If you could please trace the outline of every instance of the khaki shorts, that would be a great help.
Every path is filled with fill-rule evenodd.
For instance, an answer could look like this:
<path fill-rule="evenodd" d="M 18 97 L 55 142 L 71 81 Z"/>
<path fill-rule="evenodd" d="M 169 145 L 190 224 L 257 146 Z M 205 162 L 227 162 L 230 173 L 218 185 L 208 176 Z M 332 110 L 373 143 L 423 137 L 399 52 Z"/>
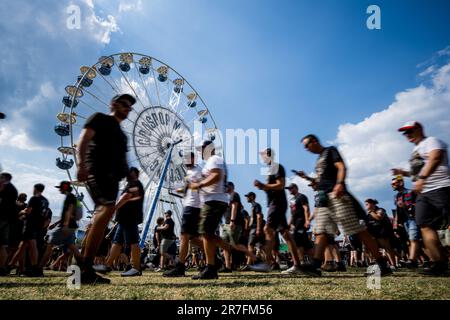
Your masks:
<path fill-rule="evenodd" d="M 161 254 L 165 254 L 173 244 L 175 240 L 167 239 L 162 239 L 160 246 L 160 252 Z"/>
<path fill-rule="evenodd" d="M 242 226 L 236 226 L 233 230 L 231 229 L 229 224 L 225 224 L 222 228 L 222 239 L 227 242 L 231 244 L 232 246 L 236 246 L 239 242 L 240 237 L 242 233 Z"/>
<path fill-rule="evenodd" d="M 316 223 L 315 234 L 325 234 L 335 235 L 338 229 L 338 226 L 342 228 L 344 235 L 354 235 L 366 229 L 360 225 L 358 216 L 351 198 L 349 195 L 345 195 L 338 199 L 334 197 L 333 193 L 328 193 L 328 203 L 327 207 L 320 207 L 316 208 Z"/>

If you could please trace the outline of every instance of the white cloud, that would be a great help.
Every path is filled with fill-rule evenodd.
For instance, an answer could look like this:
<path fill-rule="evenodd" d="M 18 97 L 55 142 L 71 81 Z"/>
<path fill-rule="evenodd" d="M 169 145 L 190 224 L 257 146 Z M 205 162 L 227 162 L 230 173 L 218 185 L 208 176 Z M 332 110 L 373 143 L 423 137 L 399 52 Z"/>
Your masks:
<path fill-rule="evenodd" d="M 101 44 L 109 44 L 111 40 L 111 35 L 112 33 L 120 31 L 117 21 L 116 17 L 110 13 L 106 18 L 99 17 L 96 12 L 95 7 L 93 0 L 86 0 L 84 1 L 87 6 L 88 13 L 84 23 L 82 27 L 87 27 L 88 31 L 87 34 L 93 39 L 97 42 Z"/>
<path fill-rule="evenodd" d="M 130 11 L 138 11 L 142 10 L 142 0 L 139 0 L 135 2 L 127 1 L 120 1 L 119 3 L 119 7 L 118 9 L 119 13 Z"/>
<path fill-rule="evenodd" d="M 40 113 L 46 113 L 49 109 L 49 102 L 57 96 L 57 93 L 51 82 L 47 82 L 42 84 L 37 95 L 26 101 L 25 105 L 16 109 L 10 116 L 10 120 L 0 127 L 0 146 L 8 146 L 23 150 L 36 151 L 42 151 L 47 149 L 37 144 L 29 134 L 29 130 L 31 127 L 36 125 L 33 121 L 33 113 L 39 112 Z"/>
<path fill-rule="evenodd" d="M 347 123 L 340 126 L 337 137 L 337 143 L 344 156 L 346 162 L 349 168 L 349 180 L 350 188 L 360 195 L 368 196 L 372 193 L 379 193 L 389 187 L 391 174 L 390 169 L 396 167 L 408 168 L 408 160 L 413 147 L 397 130 L 405 121 L 416 120 L 424 125 L 426 134 L 435 136 L 449 143 L 450 131 L 450 62 L 440 67 L 436 66 L 429 67 L 426 72 L 430 75 L 429 86 L 422 84 L 414 88 L 403 91 L 397 94 L 393 103 L 385 109 L 371 115 L 357 124 Z"/>
<path fill-rule="evenodd" d="M 32 196 L 33 186 L 38 183 L 41 183 L 45 185 L 44 196 L 50 201 L 50 207 L 55 215 L 59 215 L 64 197 L 60 193 L 54 186 L 58 185 L 61 180 L 67 179 L 63 171 L 50 169 L 21 163 L 16 163 L 12 161 L 5 161 L 3 170 L 12 173 L 13 177 L 12 182 L 20 193 L 25 193 L 28 195 L 28 199 Z"/>

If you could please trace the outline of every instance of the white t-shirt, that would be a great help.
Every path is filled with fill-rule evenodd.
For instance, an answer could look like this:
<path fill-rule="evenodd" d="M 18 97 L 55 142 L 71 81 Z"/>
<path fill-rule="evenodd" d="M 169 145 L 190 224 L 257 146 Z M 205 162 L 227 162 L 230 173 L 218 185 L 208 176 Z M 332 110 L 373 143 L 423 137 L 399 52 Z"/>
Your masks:
<path fill-rule="evenodd" d="M 424 193 L 441 188 L 448 187 L 450 186 L 450 174 L 448 158 L 447 144 L 440 140 L 434 137 L 427 137 L 414 147 L 413 152 L 413 158 L 418 156 L 424 160 L 425 166 L 428 162 L 429 154 L 432 150 L 443 150 L 444 153 L 441 162 L 434 172 L 425 180 L 423 191 Z"/>
<path fill-rule="evenodd" d="M 221 169 L 221 177 L 219 181 L 211 185 L 207 186 L 201 188 L 200 196 L 203 203 L 209 201 L 219 201 L 227 203 L 229 198 L 226 192 L 225 187 L 225 167 L 224 160 L 220 157 L 216 155 L 212 155 L 207 161 L 202 171 L 202 173 L 205 178 L 209 176 L 212 169 Z"/>
<path fill-rule="evenodd" d="M 184 207 L 188 207 L 201 208 L 202 204 L 200 199 L 200 195 L 198 190 L 193 190 L 189 188 L 188 188 L 185 195 L 183 199 L 183 205 Z M 200 167 L 195 165 L 192 169 L 188 169 L 186 176 L 186 180 L 193 183 L 198 182 L 202 180 L 202 172 Z"/>

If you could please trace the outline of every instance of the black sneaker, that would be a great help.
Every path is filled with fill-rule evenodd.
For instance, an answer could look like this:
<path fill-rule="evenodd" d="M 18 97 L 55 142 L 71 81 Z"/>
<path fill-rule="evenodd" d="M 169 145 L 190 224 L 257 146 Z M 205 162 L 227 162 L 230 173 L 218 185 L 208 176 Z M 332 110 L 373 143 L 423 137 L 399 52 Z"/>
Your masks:
<path fill-rule="evenodd" d="M 174 269 L 166 271 L 163 273 L 163 277 L 184 277 L 185 275 L 185 268 L 184 264 L 178 263 Z"/>
<path fill-rule="evenodd" d="M 380 276 L 388 276 L 393 274 L 393 272 L 391 268 L 388 264 L 384 259 L 383 259 L 372 265 L 367 268 L 367 270 L 364 275 L 367 276 L 373 275 L 377 273 L 376 269 L 378 268 L 380 272 Z"/>
<path fill-rule="evenodd" d="M 417 261 L 409 260 L 405 263 L 407 269 L 417 269 L 418 267 L 418 263 Z"/>
<path fill-rule="evenodd" d="M 444 262 L 440 261 L 441 262 L 431 262 L 429 267 L 425 267 L 421 273 L 422 275 L 431 276 L 448 276 L 447 272 L 448 270 L 448 264 L 445 260 Z"/>
<path fill-rule="evenodd" d="M 197 275 L 192 276 L 193 281 L 194 280 L 198 280 L 201 279 L 203 280 L 218 279 L 218 275 L 216 270 L 214 267 L 208 266 L 201 272 Z"/>
<path fill-rule="evenodd" d="M 226 268 L 224 265 L 219 271 L 219 273 L 232 273 L 232 269 Z"/>
<path fill-rule="evenodd" d="M 105 278 L 104 278 L 96 274 L 95 271 L 91 270 L 89 271 L 85 271 L 81 273 L 81 284 L 93 285 L 100 284 L 110 284 L 111 282 L 109 279 Z"/>
<path fill-rule="evenodd" d="M 322 268 L 323 271 L 330 272 L 336 272 L 337 270 L 337 266 L 335 262 L 336 261 L 327 261 L 323 267 Z"/>
<path fill-rule="evenodd" d="M 300 266 L 300 270 L 304 273 L 310 276 L 316 277 L 320 277 L 322 274 L 321 270 L 320 268 L 316 268 L 313 264 L 305 264 Z"/>
<path fill-rule="evenodd" d="M 338 262 L 337 265 L 337 269 L 335 269 L 339 272 L 346 272 L 347 270 L 345 264 L 342 262 Z"/>

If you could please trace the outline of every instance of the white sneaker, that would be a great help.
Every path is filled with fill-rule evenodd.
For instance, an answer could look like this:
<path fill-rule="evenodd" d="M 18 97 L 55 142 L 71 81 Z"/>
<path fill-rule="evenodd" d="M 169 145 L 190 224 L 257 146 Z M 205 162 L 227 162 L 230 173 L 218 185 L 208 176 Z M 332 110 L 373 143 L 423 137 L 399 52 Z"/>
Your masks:
<path fill-rule="evenodd" d="M 141 271 L 138 270 L 134 268 L 131 268 L 131 269 L 123 273 L 121 273 L 122 278 L 123 277 L 127 277 L 140 276 L 142 275 Z"/>
<path fill-rule="evenodd" d="M 154 270 L 156 272 L 162 272 L 163 270 L 163 269 L 159 267 Z"/>
<path fill-rule="evenodd" d="M 302 274 L 302 272 L 299 267 L 294 265 L 290 268 L 281 272 L 281 274 L 288 275 L 297 275 Z"/>
<path fill-rule="evenodd" d="M 269 264 L 265 263 L 261 263 L 254 265 L 250 265 L 250 267 L 253 271 L 258 272 L 270 272 L 272 268 L 271 267 Z"/>

